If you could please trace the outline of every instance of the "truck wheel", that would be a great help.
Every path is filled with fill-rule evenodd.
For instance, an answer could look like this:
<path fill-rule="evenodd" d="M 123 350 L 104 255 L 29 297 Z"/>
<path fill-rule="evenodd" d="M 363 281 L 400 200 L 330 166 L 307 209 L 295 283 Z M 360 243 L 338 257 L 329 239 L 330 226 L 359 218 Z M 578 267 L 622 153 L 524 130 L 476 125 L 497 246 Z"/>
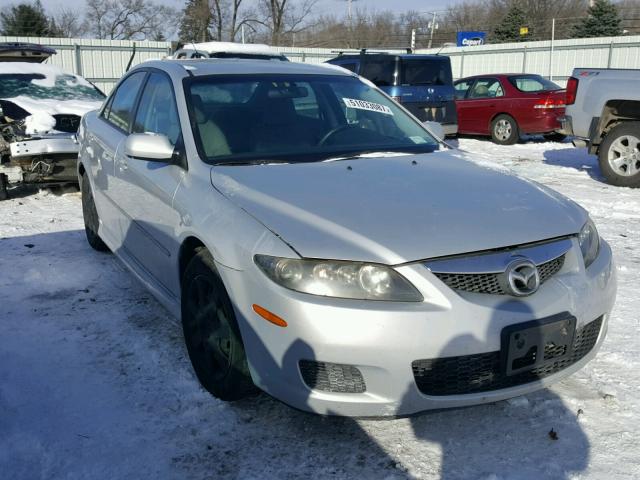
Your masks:
<path fill-rule="evenodd" d="M 99 219 L 91 189 L 90 183 L 85 173 L 84 175 L 83 173 L 81 182 L 82 200 L 82 209 L 83 213 L 86 237 L 89 244 L 95 250 L 103 252 L 108 252 L 109 248 L 98 235 Z"/>
<path fill-rule="evenodd" d="M 608 183 L 618 186 L 631 187 L 637 188 L 640 187 L 640 122 L 623 122 L 612 129 L 607 133 L 599 149 L 598 153 L 600 168 Z"/>
<path fill-rule="evenodd" d="M 5 200 L 8 198 L 8 178 L 6 174 L 0 174 L 0 201 Z"/>
<path fill-rule="evenodd" d="M 491 135 L 494 142 L 503 145 L 511 145 L 516 143 L 519 139 L 519 129 L 517 123 L 514 118 L 505 114 L 500 114 L 492 121 L 491 128 Z"/>
<path fill-rule="evenodd" d="M 182 295 L 181 306 L 183 331 L 189 356 L 196 375 L 202 386 L 217 398 L 227 401 L 239 400 L 254 392 L 255 388 L 250 375 L 243 344 L 231 301 L 218 274 L 212 257 L 206 249 L 201 249 L 187 265 L 182 281 Z"/>

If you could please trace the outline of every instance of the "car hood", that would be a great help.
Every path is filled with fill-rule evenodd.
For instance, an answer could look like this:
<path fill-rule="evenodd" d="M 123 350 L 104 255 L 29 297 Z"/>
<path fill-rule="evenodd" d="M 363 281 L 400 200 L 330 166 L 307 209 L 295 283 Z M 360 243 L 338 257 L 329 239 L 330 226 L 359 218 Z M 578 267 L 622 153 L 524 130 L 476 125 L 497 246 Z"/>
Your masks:
<path fill-rule="evenodd" d="M 335 161 L 331 162 L 242 166 L 214 166 L 211 170 L 212 185 L 220 192 L 279 236 L 303 257 L 352 260 L 396 264 L 423 259 L 518 245 L 578 233 L 588 216 L 581 207 L 550 189 L 507 173 L 465 160 L 463 152 L 439 151 L 430 154 Z"/>

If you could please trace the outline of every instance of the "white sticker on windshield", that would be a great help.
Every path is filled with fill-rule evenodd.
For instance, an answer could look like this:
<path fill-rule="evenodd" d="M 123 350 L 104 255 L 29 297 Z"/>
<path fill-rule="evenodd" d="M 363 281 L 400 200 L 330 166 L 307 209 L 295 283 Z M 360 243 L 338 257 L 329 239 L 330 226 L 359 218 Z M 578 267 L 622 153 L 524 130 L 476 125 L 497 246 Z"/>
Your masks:
<path fill-rule="evenodd" d="M 380 113 L 388 115 L 394 115 L 390 108 L 384 105 L 376 103 L 360 100 L 347 98 L 343 98 L 345 105 L 349 108 L 371 111 Z"/>

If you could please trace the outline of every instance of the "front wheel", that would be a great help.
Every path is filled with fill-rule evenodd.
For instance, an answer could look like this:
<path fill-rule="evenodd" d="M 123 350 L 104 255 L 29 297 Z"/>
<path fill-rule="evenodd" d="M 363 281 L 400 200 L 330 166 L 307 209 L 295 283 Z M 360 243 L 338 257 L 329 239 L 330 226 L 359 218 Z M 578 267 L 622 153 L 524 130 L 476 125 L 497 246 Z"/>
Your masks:
<path fill-rule="evenodd" d="M 511 145 L 516 143 L 519 139 L 519 129 L 517 123 L 513 117 L 505 114 L 501 114 L 494 119 L 491 125 L 491 135 L 494 142 L 501 145 Z"/>
<path fill-rule="evenodd" d="M 255 391 L 250 375 L 243 344 L 231 301 L 219 276 L 212 257 L 206 249 L 201 249 L 188 264 L 182 280 L 182 322 L 184 335 L 189 356 L 197 377 L 204 388 L 216 397 L 226 401 L 238 400 L 247 396 Z"/>
<path fill-rule="evenodd" d="M 606 135 L 599 149 L 598 153 L 600 168 L 608 183 L 618 186 L 631 187 L 636 188 L 640 187 L 640 122 L 624 122 L 611 129 Z"/>

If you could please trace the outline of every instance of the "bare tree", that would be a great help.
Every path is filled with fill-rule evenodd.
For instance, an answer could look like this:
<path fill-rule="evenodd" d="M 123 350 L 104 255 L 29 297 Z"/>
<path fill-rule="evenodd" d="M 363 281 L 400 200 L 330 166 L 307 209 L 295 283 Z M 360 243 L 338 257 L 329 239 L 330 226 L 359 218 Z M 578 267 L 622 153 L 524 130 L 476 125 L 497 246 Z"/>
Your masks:
<path fill-rule="evenodd" d="M 61 37 L 72 38 L 78 38 L 84 36 L 87 31 L 82 15 L 75 11 L 62 6 L 53 16 L 53 20 Z"/>
<path fill-rule="evenodd" d="M 271 44 L 276 45 L 281 44 L 285 36 L 298 33 L 309 27 L 308 20 L 319 0 L 259 0 L 259 12 L 262 18 L 252 20 L 255 22 L 261 24 L 267 28 L 269 33 Z"/>
<path fill-rule="evenodd" d="M 86 13 L 86 25 L 88 32 L 98 38 L 115 39 L 139 39 L 162 40 L 167 38 L 174 34 L 176 28 L 175 21 L 177 14 L 173 8 L 154 3 L 150 0 L 87 0 Z"/>

